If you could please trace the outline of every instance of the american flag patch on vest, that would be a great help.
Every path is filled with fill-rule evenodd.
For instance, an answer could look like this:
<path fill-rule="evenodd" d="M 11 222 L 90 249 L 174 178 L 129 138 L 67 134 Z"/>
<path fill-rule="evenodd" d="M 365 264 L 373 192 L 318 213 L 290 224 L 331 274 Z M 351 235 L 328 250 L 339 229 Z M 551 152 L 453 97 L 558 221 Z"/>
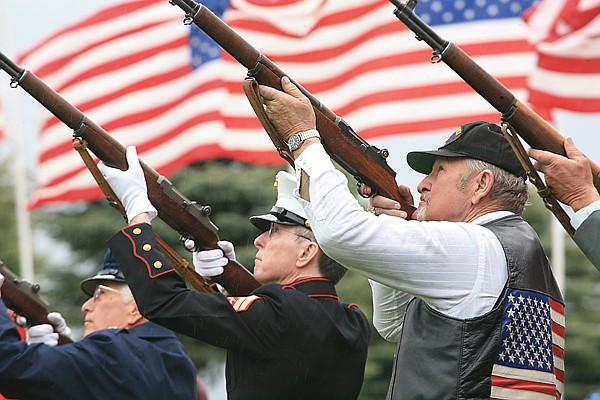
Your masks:
<path fill-rule="evenodd" d="M 543 294 L 524 290 L 517 290 L 509 288 L 504 299 L 502 323 L 498 353 L 492 370 L 491 385 L 491 399 L 520 399 L 543 400 L 560 399 L 563 391 L 564 379 L 564 305 Z"/>

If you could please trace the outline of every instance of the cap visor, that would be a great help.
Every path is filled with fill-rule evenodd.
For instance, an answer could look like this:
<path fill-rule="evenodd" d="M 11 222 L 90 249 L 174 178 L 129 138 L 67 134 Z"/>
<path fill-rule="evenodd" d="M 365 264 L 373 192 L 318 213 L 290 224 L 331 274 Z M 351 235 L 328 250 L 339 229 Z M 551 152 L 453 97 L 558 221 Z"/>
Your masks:
<path fill-rule="evenodd" d="M 269 230 L 271 226 L 271 223 L 275 223 L 283 225 L 294 225 L 303 226 L 298 223 L 289 221 L 282 220 L 271 214 L 264 214 L 266 215 L 254 216 L 250 217 L 250 222 L 262 232 L 265 232 Z"/>
<path fill-rule="evenodd" d="M 410 167 L 414 170 L 420 173 L 428 175 L 432 170 L 433 165 L 437 156 L 448 157 L 466 157 L 466 155 L 450 151 L 443 149 L 438 150 L 428 151 L 421 151 L 409 152 L 407 155 L 407 162 Z"/>

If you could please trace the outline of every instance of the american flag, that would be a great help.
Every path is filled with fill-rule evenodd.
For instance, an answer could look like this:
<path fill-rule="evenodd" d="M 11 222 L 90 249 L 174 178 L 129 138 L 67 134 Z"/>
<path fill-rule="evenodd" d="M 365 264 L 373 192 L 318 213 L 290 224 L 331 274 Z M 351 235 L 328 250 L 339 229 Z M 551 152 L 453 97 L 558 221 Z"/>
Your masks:
<path fill-rule="evenodd" d="M 545 295 L 525 290 L 508 289 L 504 301 L 502 325 L 499 344 L 499 353 L 492 370 L 492 382 L 491 399 L 520 399 L 537 400 L 560 399 L 563 392 L 564 382 L 564 332 L 565 326 L 564 305 Z"/>
<path fill-rule="evenodd" d="M 552 108 L 583 112 L 600 112 L 600 0 L 545 0 L 538 4 L 525 15 L 530 28 L 530 39 L 534 44 L 539 57 L 536 68 L 533 72 L 529 84 L 529 101 L 540 114 L 550 119 Z"/>
<path fill-rule="evenodd" d="M 141 158 L 166 177 L 190 163 L 217 158 L 234 159 L 250 163 L 283 164 L 244 96 L 240 85 L 246 71 L 194 27 L 182 24 L 183 12 L 164 0 L 129 0 L 105 9 L 54 34 L 27 52 L 18 60 L 20 65 L 29 69 L 125 145 L 136 145 Z M 429 64 L 430 50 L 393 16 L 393 6 L 386 0 L 233 0 L 231 4 L 222 0 L 203 1 L 247 40 L 349 123 L 366 140 L 404 137 L 432 133 L 447 135 L 464 122 L 480 119 L 498 121 L 499 115 L 447 67 Z M 445 38 L 457 44 L 520 98 L 525 98 L 526 78 L 536 62 L 521 16 L 534 0 L 420 0 L 416 12 Z M 31 202 L 34 207 L 65 201 L 100 199 L 101 194 L 71 147 L 70 134 L 63 125 L 44 111 L 39 146 L 38 188 Z"/>
<path fill-rule="evenodd" d="M 7 134 L 6 130 L 7 128 L 6 117 L 3 109 L 2 102 L 0 102 L 0 140 L 1 140 L 5 139 Z"/>

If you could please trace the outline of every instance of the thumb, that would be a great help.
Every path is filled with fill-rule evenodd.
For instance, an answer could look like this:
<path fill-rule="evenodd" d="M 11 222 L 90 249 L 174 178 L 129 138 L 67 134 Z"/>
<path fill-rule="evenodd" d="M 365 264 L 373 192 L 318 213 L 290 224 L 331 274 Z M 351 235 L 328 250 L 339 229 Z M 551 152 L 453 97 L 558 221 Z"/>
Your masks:
<path fill-rule="evenodd" d="M 586 157 L 583 154 L 575 145 L 572 138 L 566 138 L 564 142 L 564 146 L 566 154 L 569 159 L 573 159 L 582 157 Z"/>
<path fill-rule="evenodd" d="M 297 86 L 293 83 L 291 81 L 289 77 L 288 76 L 284 76 L 281 80 L 282 86 L 283 91 L 288 94 L 300 101 L 305 103 L 307 99 Z"/>
<path fill-rule="evenodd" d="M 129 169 L 141 169 L 141 167 L 138 156 L 136 146 L 128 146 L 126 150 L 126 158 Z"/>

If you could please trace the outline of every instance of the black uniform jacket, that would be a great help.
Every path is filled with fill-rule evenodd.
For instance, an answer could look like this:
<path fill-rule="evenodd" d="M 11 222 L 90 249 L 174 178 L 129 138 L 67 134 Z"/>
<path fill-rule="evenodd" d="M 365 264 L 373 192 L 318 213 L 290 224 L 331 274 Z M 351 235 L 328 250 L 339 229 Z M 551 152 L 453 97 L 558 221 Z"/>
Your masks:
<path fill-rule="evenodd" d="M 362 384 L 370 332 L 368 320 L 356 306 L 341 303 L 331 282 L 323 278 L 308 279 L 284 286 L 275 284 L 263 285 L 246 297 L 226 297 L 220 293 L 201 293 L 187 289 L 184 282 L 158 248 L 151 226 L 147 223 L 125 227 L 109 240 L 109 245 L 129 284 L 142 314 L 152 321 L 179 332 L 210 344 L 227 349 L 226 375 L 228 398 L 232 400 L 319 399 L 330 399 L 350 400 L 358 397 Z"/>

